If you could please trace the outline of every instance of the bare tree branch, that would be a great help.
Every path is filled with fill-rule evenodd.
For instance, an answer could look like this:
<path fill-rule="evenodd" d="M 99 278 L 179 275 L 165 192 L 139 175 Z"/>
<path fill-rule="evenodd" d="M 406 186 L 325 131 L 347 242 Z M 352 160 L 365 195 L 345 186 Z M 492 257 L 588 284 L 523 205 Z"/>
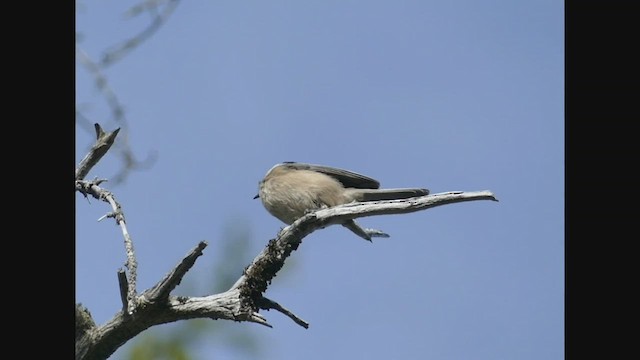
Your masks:
<path fill-rule="evenodd" d="M 104 97 L 112 115 L 113 121 L 125 129 L 124 133 L 116 146 L 119 150 L 118 154 L 124 165 L 120 172 L 112 178 L 112 183 L 117 184 L 124 180 L 131 170 L 144 169 L 148 168 L 154 164 L 158 155 L 154 152 L 150 152 L 146 159 L 141 161 L 136 159 L 129 145 L 128 138 L 128 132 L 125 130 L 128 125 L 125 115 L 125 110 L 114 90 L 109 86 L 107 78 L 103 71 L 103 67 L 92 60 L 86 52 L 79 48 L 77 50 L 80 62 L 91 75 L 94 79 L 96 86 Z M 90 122 L 86 115 L 76 108 L 76 123 L 80 124 L 83 128 Z"/>
<path fill-rule="evenodd" d="M 105 51 L 100 62 L 93 61 L 89 55 L 78 46 L 77 52 L 80 63 L 90 74 L 94 79 L 96 86 L 104 97 L 110 109 L 113 119 L 119 126 L 124 128 L 128 125 L 125 116 L 125 110 L 115 93 L 109 85 L 104 70 L 125 56 L 157 32 L 167 21 L 177 6 L 180 0 L 143 0 L 126 11 L 126 16 L 136 16 L 144 12 L 151 16 L 151 22 L 139 33 L 121 43 L 110 48 Z M 125 128 L 125 137 L 118 143 L 119 154 L 124 166 L 116 175 L 111 178 L 113 184 L 118 184 L 125 180 L 130 171 L 149 168 L 156 160 L 157 156 L 156 152 L 150 152 L 146 159 L 139 161 L 134 155 L 128 144 L 127 132 Z M 87 117 L 76 108 L 76 122 L 86 129 Z M 83 34 L 76 32 L 76 45 L 80 42 Z"/>
<path fill-rule="evenodd" d="M 221 319 L 252 322 L 271 327 L 263 316 L 259 315 L 259 310 L 274 309 L 286 315 L 299 325 L 308 329 L 309 324 L 276 302 L 263 296 L 269 285 L 286 260 L 301 243 L 303 238 L 318 229 L 350 219 L 375 215 L 408 213 L 452 203 L 480 200 L 497 200 L 489 190 L 476 192 L 451 192 L 424 196 L 415 198 L 364 203 L 353 203 L 311 212 L 280 231 L 276 239 L 272 239 L 265 248 L 244 271 L 242 275 L 230 289 L 222 293 L 201 297 L 175 297 L 169 295 L 170 289 L 176 284 L 202 253 L 204 246 L 203 241 L 193 250 L 161 281 L 157 285 L 143 293 L 137 301 L 138 307 L 133 315 L 128 316 L 121 311 L 113 319 L 103 326 L 89 329 L 86 333 L 76 344 L 76 359 L 105 359 L 125 342 L 151 326 L 182 320 L 197 318 Z"/>
<path fill-rule="evenodd" d="M 471 192 L 455 191 L 433 194 L 426 196 L 412 198 L 399 200 L 392 200 L 358 203 L 352 203 L 321 210 L 314 213 L 318 221 L 326 225 L 339 223 L 345 220 L 369 216 L 382 215 L 401 214 L 410 213 L 435 207 L 455 203 L 482 200 L 487 200 L 498 201 L 494 194 L 488 190 Z"/>
<path fill-rule="evenodd" d="M 124 117 L 124 108 L 116 94 L 109 85 L 106 76 L 103 72 L 102 66 L 91 59 L 91 58 L 85 51 L 78 47 L 77 51 L 79 58 L 80 64 L 91 74 L 98 89 L 104 96 L 111 111 L 112 112 L 114 121 L 118 123 L 122 126 L 126 126 L 126 121 Z"/>
<path fill-rule="evenodd" d="M 282 306 L 276 302 L 267 298 L 263 296 L 259 302 L 260 309 L 269 310 L 274 309 L 282 313 L 287 316 L 291 319 L 296 323 L 308 330 L 309 325 L 307 322 L 301 319 L 287 309 Z"/>
<path fill-rule="evenodd" d="M 123 234 L 127 260 L 125 264 L 129 274 L 127 278 L 128 282 L 127 301 L 127 308 L 130 315 L 135 311 L 137 296 L 136 286 L 137 270 L 137 262 L 132 239 L 128 231 L 123 211 L 121 206 L 110 191 L 103 189 L 97 185 L 97 181 L 101 182 L 105 180 L 92 181 L 76 180 L 76 190 L 86 196 L 90 195 L 99 200 L 107 202 L 111 205 L 113 211 L 104 215 L 100 220 L 106 217 L 114 218 L 120 227 Z"/>
<path fill-rule="evenodd" d="M 85 196 L 90 195 L 97 199 L 107 202 L 111 205 L 113 211 L 107 214 L 103 217 L 112 217 L 120 227 L 123 234 L 127 258 L 125 265 L 129 272 L 129 277 L 125 279 L 127 288 L 127 305 L 128 313 L 131 314 L 135 311 L 137 296 L 136 284 L 137 264 L 132 240 L 126 225 L 124 214 L 121 206 L 110 191 L 103 189 L 98 185 L 106 180 L 95 179 L 94 181 L 88 181 L 82 180 L 93 166 L 103 157 L 110 148 L 114 141 L 120 129 L 108 133 L 103 130 L 100 125 L 96 123 L 95 125 L 97 141 L 86 156 L 83 159 L 76 170 L 76 180 L 75 185 L 77 190 Z M 123 287 L 123 281 L 120 277 L 120 283 Z"/>
<path fill-rule="evenodd" d="M 76 359 L 106 359 L 123 344 L 151 326 L 182 320 L 197 318 L 221 319 L 252 322 L 271 327 L 259 313 L 248 307 L 242 301 L 239 290 L 234 289 L 218 294 L 202 297 L 181 297 L 169 296 L 165 290 L 165 284 L 175 284 L 176 275 L 187 271 L 190 267 L 189 263 L 193 261 L 202 254 L 201 250 L 206 244 L 202 241 L 195 249 L 191 251 L 171 273 L 152 288 L 144 292 L 138 299 L 138 306 L 135 313 L 129 314 L 124 311 L 119 311 L 110 321 L 99 327 L 86 325 L 91 323 L 88 319 L 78 316 L 80 309 L 79 304 L 76 308 Z M 168 295 L 164 298 L 159 297 Z"/>
<path fill-rule="evenodd" d="M 201 256 L 204 249 L 208 244 L 205 242 L 200 242 L 182 261 L 181 263 L 177 265 L 174 269 L 165 276 L 166 277 L 148 291 L 147 300 L 151 302 L 161 301 L 162 300 L 167 299 L 171 291 L 180 284 L 182 279 L 195 263 L 197 257 Z"/>
<path fill-rule="evenodd" d="M 101 67 L 106 67 L 111 65 L 123 57 L 142 43 L 147 40 L 156 33 L 172 14 L 180 0 L 146 0 L 129 9 L 127 13 L 130 16 L 135 16 L 146 10 L 152 17 L 151 23 L 141 32 L 106 51 L 100 62 Z M 168 3 L 159 14 L 158 9 L 164 2 Z"/>
<path fill-rule="evenodd" d="M 86 181 L 82 179 L 93 165 L 105 154 L 118 132 L 107 134 L 96 123 L 97 142 L 82 162 L 76 172 L 76 190 L 84 194 L 109 203 L 114 211 L 104 216 L 115 218 L 124 235 L 127 260 L 128 278 L 121 269 L 118 274 L 124 308 L 103 326 L 95 326 L 89 311 L 78 304 L 76 308 L 76 359 L 106 359 L 124 343 L 151 326 L 187 319 L 204 318 L 252 322 L 272 327 L 258 311 L 274 309 L 287 316 L 300 326 L 308 328 L 309 324 L 287 309 L 263 295 L 292 252 L 296 250 L 306 236 L 316 230 L 348 220 L 367 216 L 410 213 L 452 203 L 481 200 L 499 201 L 489 190 L 472 192 L 455 191 L 406 199 L 346 204 L 310 212 L 279 232 L 245 269 L 240 277 L 231 288 L 223 293 L 200 297 L 170 296 L 171 292 L 191 268 L 206 246 L 206 242 L 201 242 L 183 258 L 181 262 L 154 286 L 137 297 L 136 286 L 136 272 L 137 266 L 131 238 L 127 229 L 122 208 L 112 193 L 98 186 L 105 180 Z"/>
<path fill-rule="evenodd" d="M 84 179 L 88 173 L 106 153 L 112 146 L 120 130 L 120 128 L 108 133 L 103 130 L 99 124 L 95 123 L 94 126 L 97 140 L 89 152 L 81 161 L 79 165 L 76 169 L 75 179 L 80 180 Z"/>

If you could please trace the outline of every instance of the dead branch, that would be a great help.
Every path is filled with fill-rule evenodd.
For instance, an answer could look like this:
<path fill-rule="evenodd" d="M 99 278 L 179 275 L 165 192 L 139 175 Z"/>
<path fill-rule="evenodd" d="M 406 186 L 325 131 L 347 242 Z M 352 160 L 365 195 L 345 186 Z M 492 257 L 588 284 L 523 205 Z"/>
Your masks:
<path fill-rule="evenodd" d="M 258 323 L 265 326 L 272 327 L 258 311 L 273 309 L 282 313 L 304 328 L 308 328 L 309 324 L 277 302 L 265 297 L 264 293 L 287 259 L 298 247 L 306 236 L 319 229 L 336 224 L 341 224 L 346 220 L 369 216 L 409 213 L 453 203 L 481 200 L 498 201 L 491 191 L 464 192 L 460 191 L 442 193 L 406 199 L 347 204 L 311 212 L 280 231 L 275 239 L 270 240 L 267 245 L 245 269 L 240 277 L 230 289 L 222 293 L 201 297 L 172 296 L 171 293 L 202 254 L 207 243 L 201 242 L 184 257 L 170 272 L 153 287 L 136 296 L 135 287 L 135 257 L 120 206 L 111 193 L 99 187 L 100 180 L 92 181 L 76 180 L 77 191 L 110 203 L 114 211 L 107 216 L 114 217 L 121 226 L 125 239 L 130 245 L 127 249 L 129 277 L 120 276 L 121 293 L 127 288 L 126 306 L 104 325 L 96 326 L 89 312 L 78 303 L 76 307 L 76 359 L 106 359 L 125 343 L 149 327 L 177 321 L 198 318 L 220 319 Z"/>
<path fill-rule="evenodd" d="M 108 133 L 103 130 L 99 124 L 95 123 L 94 125 L 97 140 L 89 152 L 81 161 L 79 165 L 76 169 L 75 180 L 83 180 L 89 172 L 106 153 L 112 146 L 120 130 L 120 128 Z"/>
<path fill-rule="evenodd" d="M 112 212 L 108 213 L 98 220 L 108 217 L 114 218 L 120 227 L 123 234 L 127 258 L 125 265 L 129 271 L 129 276 L 125 277 L 126 283 L 119 274 L 119 281 L 122 290 L 126 285 L 127 291 L 126 297 L 127 301 L 126 308 L 130 314 L 135 311 L 137 295 L 136 285 L 137 271 L 137 263 L 133 246 L 133 242 L 127 227 L 122 207 L 111 192 L 100 187 L 99 185 L 106 180 L 102 179 L 95 179 L 91 181 L 82 180 L 93 166 L 102 158 L 111 147 L 119 131 L 119 128 L 112 132 L 106 133 L 97 122 L 95 126 L 97 141 L 80 163 L 76 171 L 76 180 L 75 182 L 76 190 L 86 196 L 90 195 L 95 198 L 106 202 L 110 204 L 112 208 Z"/>

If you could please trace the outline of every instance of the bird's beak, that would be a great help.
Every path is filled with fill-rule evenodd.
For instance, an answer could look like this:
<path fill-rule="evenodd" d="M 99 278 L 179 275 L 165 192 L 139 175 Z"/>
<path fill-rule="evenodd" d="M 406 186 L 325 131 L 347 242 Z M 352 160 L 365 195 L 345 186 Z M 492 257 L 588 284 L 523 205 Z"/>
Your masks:
<path fill-rule="evenodd" d="M 255 199 L 259 198 L 259 194 L 257 194 L 252 198 Z"/>

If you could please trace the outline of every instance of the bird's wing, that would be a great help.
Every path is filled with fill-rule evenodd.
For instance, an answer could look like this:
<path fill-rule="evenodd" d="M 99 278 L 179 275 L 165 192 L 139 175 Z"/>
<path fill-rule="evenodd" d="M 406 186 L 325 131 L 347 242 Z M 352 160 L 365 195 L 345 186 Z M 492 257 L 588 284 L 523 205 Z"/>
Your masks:
<path fill-rule="evenodd" d="M 346 187 L 365 189 L 377 189 L 380 187 L 380 183 L 376 180 L 366 176 L 357 173 L 342 169 L 319 165 L 294 162 L 284 162 L 279 166 L 286 166 L 292 169 L 301 170 L 309 170 L 319 172 L 330 176 L 336 179 Z"/>

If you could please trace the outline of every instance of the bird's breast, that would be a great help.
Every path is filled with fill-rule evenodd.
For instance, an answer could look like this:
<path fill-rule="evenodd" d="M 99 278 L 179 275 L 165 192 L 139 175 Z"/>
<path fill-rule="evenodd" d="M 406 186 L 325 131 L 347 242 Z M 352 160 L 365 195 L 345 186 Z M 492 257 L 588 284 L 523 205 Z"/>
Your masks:
<path fill-rule="evenodd" d="M 264 206 L 271 214 L 285 223 L 290 224 L 310 211 L 333 206 L 344 203 L 343 194 L 344 189 L 338 181 L 326 175 L 311 171 L 298 170 L 277 176 L 265 178 L 260 188 L 260 197 Z"/>

